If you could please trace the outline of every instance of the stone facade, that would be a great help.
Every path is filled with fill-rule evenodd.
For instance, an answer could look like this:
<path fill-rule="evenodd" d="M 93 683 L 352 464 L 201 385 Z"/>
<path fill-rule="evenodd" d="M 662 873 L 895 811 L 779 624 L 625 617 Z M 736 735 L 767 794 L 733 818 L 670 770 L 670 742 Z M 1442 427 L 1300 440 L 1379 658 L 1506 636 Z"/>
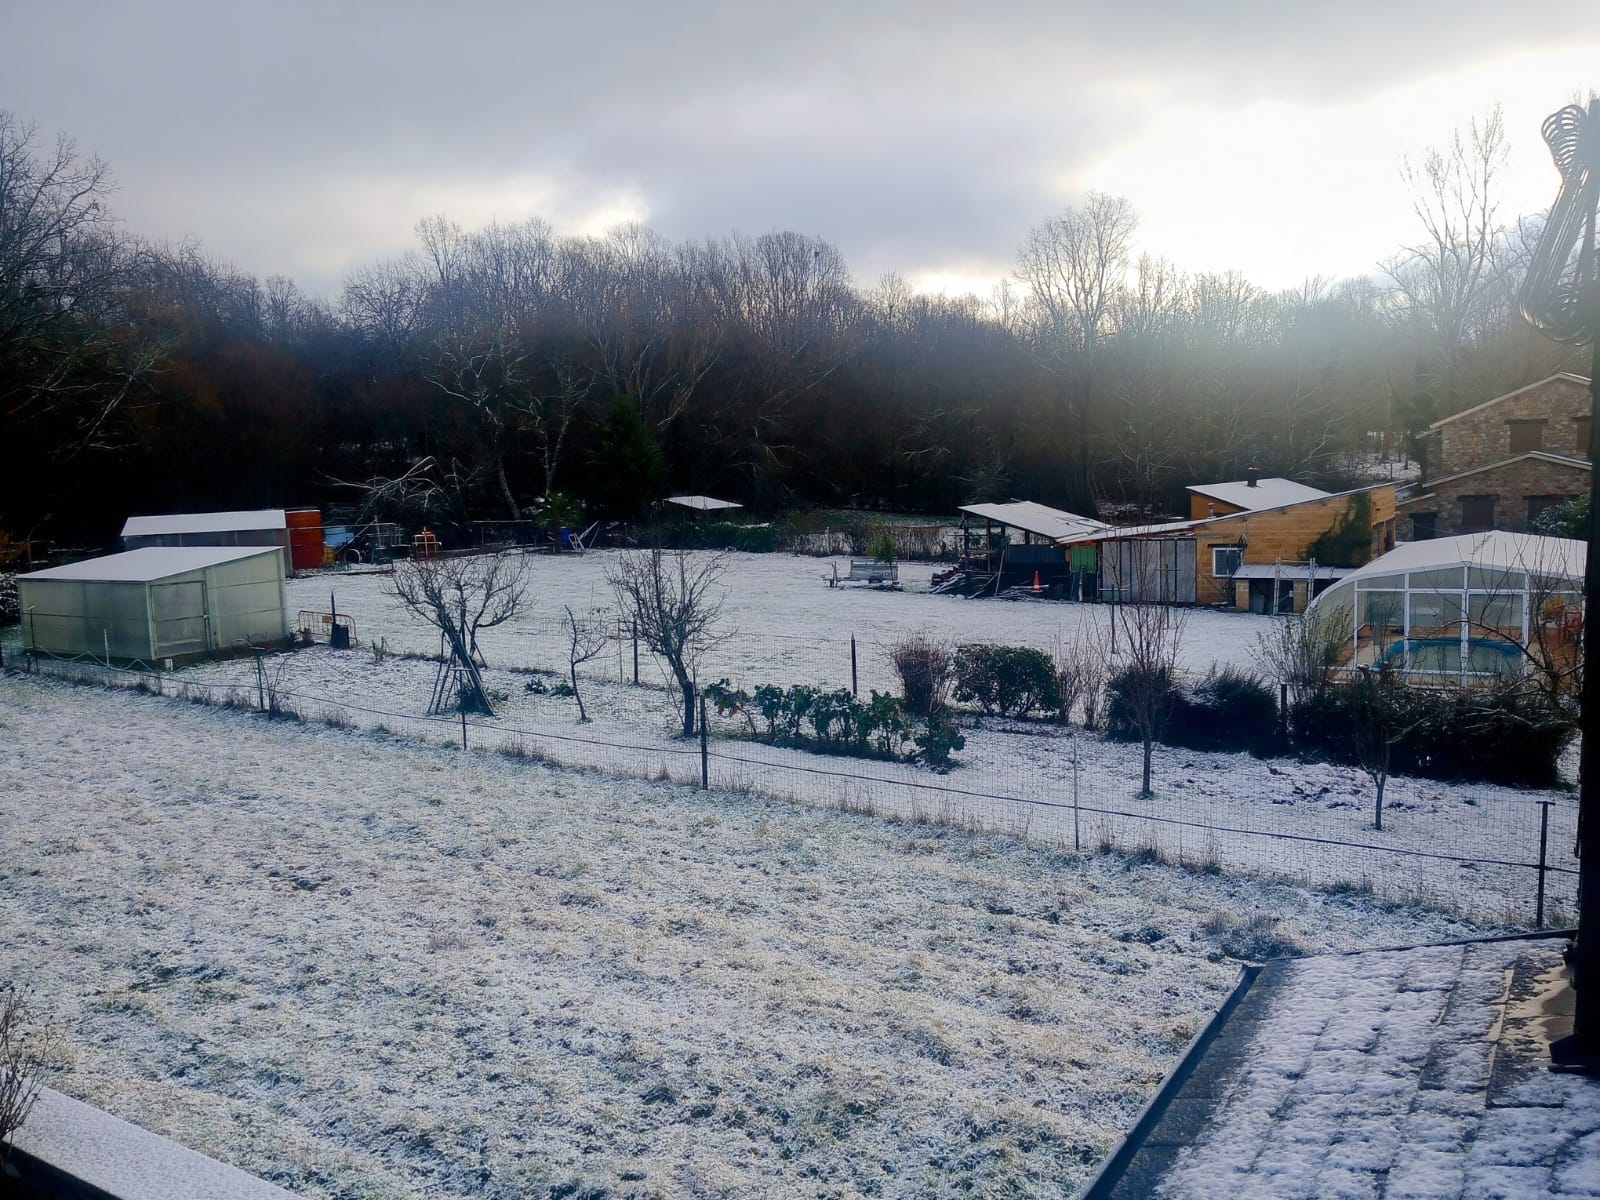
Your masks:
<path fill-rule="evenodd" d="M 1587 464 L 1577 459 L 1565 460 L 1547 454 L 1528 454 L 1438 480 L 1435 485 L 1422 485 L 1422 493 L 1399 504 L 1399 529 L 1401 536 L 1413 541 L 1493 529 L 1517 531 L 1528 529 L 1532 517 L 1544 508 L 1588 492 L 1590 470 Z"/>
<path fill-rule="evenodd" d="M 1398 506 L 1398 532 L 1407 541 L 1490 529 L 1523 530 L 1540 510 L 1588 491 L 1591 396 L 1587 378 L 1562 372 L 1434 423 L 1424 438 L 1424 478 Z"/>
<path fill-rule="evenodd" d="M 1435 423 L 1424 438 L 1424 480 L 1437 479 L 1502 461 L 1524 453 L 1538 451 L 1569 458 L 1588 458 L 1589 380 L 1563 372 Z"/>

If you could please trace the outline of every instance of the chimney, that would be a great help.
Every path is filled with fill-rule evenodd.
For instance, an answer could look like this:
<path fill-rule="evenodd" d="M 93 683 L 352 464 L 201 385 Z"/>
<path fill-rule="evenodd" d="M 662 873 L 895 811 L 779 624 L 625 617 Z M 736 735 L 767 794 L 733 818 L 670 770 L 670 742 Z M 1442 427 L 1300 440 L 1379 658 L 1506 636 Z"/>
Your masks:
<path fill-rule="evenodd" d="M 1251 488 L 1257 487 L 1259 474 L 1258 468 L 1253 465 L 1247 468 L 1246 477 L 1247 486 Z"/>

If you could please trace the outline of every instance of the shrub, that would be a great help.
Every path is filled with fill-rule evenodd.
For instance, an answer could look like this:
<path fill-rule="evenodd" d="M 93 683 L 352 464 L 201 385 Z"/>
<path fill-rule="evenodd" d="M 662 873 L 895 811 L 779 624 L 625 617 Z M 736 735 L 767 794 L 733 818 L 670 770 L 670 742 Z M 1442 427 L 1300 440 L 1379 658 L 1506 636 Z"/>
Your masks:
<path fill-rule="evenodd" d="M 1396 682 L 1393 703 L 1397 710 L 1390 763 L 1392 773 L 1450 781 L 1483 782 L 1519 787 L 1551 787 L 1561 783 L 1557 760 L 1577 731 L 1572 722 L 1556 713 L 1536 690 L 1523 682 L 1498 688 L 1423 688 Z M 1367 724 L 1356 709 L 1362 698 L 1361 689 L 1343 682 L 1307 696 L 1290 707 L 1290 740 L 1298 754 L 1359 766 L 1359 736 Z"/>
<path fill-rule="evenodd" d="M 1058 712 L 1063 704 L 1054 664 L 1049 655 L 1037 649 L 986 644 L 964 644 L 959 647 L 955 659 L 955 695 L 958 701 L 977 703 L 986 714 L 1019 717 L 1038 712 Z"/>
<path fill-rule="evenodd" d="M 1082 706 L 1084 728 L 1093 729 L 1097 723 L 1102 706 L 1109 666 L 1104 648 L 1098 637 L 1098 630 L 1084 624 L 1070 639 L 1057 641 L 1054 666 L 1060 700 L 1059 719 L 1064 724 L 1070 723 L 1074 710 Z"/>
<path fill-rule="evenodd" d="M 751 736 L 779 744 L 812 749 L 822 752 L 863 757 L 904 758 L 913 742 L 911 724 L 900 697 L 873 691 L 865 704 L 845 689 L 828 692 L 802 684 L 785 689 L 769 684 L 757 688 L 753 694 L 731 688 L 725 679 L 704 689 L 705 698 L 721 716 L 742 716 Z M 757 733 L 754 716 L 758 712 L 766 724 L 765 735 Z"/>
<path fill-rule="evenodd" d="M 901 640 L 890 648 L 889 655 L 901 682 L 906 711 L 915 717 L 924 718 L 944 708 L 948 701 L 952 663 L 948 645 L 926 635 L 918 634 Z"/>
<path fill-rule="evenodd" d="M 928 765 L 941 772 L 948 771 L 953 765 L 952 752 L 964 749 L 965 741 L 952 719 L 942 709 L 929 715 L 926 719 L 924 730 L 914 738 L 922 758 Z"/>
<path fill-rule="evenodd" d="M 1130 667 L 1114 674 L 1106 687 L 1106 734 L 1114 741 L 1139 741 L 1142 737 L 1136 701 L 1146 684 L 1145 673 L 1138 668 Z M 1149 685 L 1153 689 L 1165 689 L 1172 704 L 1176 703 L 1177 685 L 1170 672 L 1163 669 L 1155 671 Z"/>
<path fill-rule="evenodd" d="M 1228 752 L 1246 751 L 1261 758 L 1271 753 L 1277 743 L 1277 704 L 1270 687 L 1257 676 L 1231 667 L 1212 673 L 1195 685 L 1178 687 L 1162 740 L 1167 744 L 1191 749 Z"/>
<path fill-rule="evenodd" d="M 866 553 L 879 563 L 894 563 L 898 556 L 898 546 L 893 533 L 885 527 L 879 527 L 870 534 L 866 542 Z"/>

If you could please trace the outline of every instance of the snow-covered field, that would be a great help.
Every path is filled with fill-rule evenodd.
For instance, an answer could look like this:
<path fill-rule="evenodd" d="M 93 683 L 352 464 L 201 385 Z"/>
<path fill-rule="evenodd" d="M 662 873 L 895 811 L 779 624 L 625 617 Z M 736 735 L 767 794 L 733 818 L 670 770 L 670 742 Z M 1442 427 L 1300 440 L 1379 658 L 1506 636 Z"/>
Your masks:
<path fill-rule="evenodd" d="M 1107 609 L 1097 605 L 982 600 L 927 594 L 932 564 L 901 563 L 902 592 L 827 587 L 823 581 L 834 564 L 847 574 L 849 561 L 778 554 L 727 554 L 725 619 L 732 636 L 709 654 L 701 674 L 707 682 L 726 676 L 739 686 L 803 683 L 833 687 L 850 686 L 850 637 L 856 636 L 860 689 L 899 690 L 884 651 L 907 634 L 923 633 L 955 642 L 980 641 L 1052 649 L 1057 639 L 1090 622 L 1105 630 Z M 523 616 L 481 635 L 482 648 L 493 665 L 565 669 L 563 605 L 578 611 L 615 606 L 605 573 L 616 565 L 618 551 L 597 551 L 579 556 L 529 555 L 529 602 Z M 385 640 L 395 649 L 437 654 L 439 637 L 406 613 L 388 593 L 386 571 L 302 574 L 288 582 L 289 609 L 327 612 L 331 602 L 354 619 L 361 642 Z M 1202 673 L 1214 662 L 1248 664 L 1259 634 L 1270 627 L 1271 617 L 1196 609 L 1188 613 L 1180 657 L 1182 666 Z M 594 666 L 594 673 L 631 678 L 631 650 Z M 642 672 L 659 683 L 667 678 L 646 653 Z"/>
<path fill-rule="evenodd" d="M 715 784 L 814 804 L 944 820 L 968 828 L 1007 832 L 1051 845 L 1153 850 L 1173 860 L 1318 884 L 1371 888 L 1385 897 L 1445 904 L 1487 919 L 1533 923 L 1543 806 L 1548 804 L 1549 863 L 1570 868 L 1576 813 L 1573 795 L 1397 778 L 1388 783 L 1383 831 L 1372 829 L 1372 783 L 1354 768 L 1159 748 L 1156 757 L 1155 799 L 1139 799 L 1139 749 L 1038 722 L 970 721 L 958 771 L 940 777 L 921 767 L 820 756 L 733 739 L 743 728 L 737 719 L 716 719 L 709 766 Z M 956 641 L 986 639 L 1045 648 L 1083 622 L 1105 622 L 1103 608 L 1071 604 L 964 600 L 912 591 L 901 594 L 826 588 L 827 560 L 778 555 L 729 555 L 727 617 L 741 632 L 714 652 L 701 678 L 732 677 L 741 683 L 849 683 L 849 629 L 857 632 L 863 687 L 897 688 L 878 647 L 919 630 Z M 593 723 L 579 726 L 572 700 L 525 692 L 529 676 L 508 669 L 564 664 L 559 628 L 562 604 L 582 609 L 610 603 L 604 574 L 614 554 L 530 557 L 532 608 L 525 616 L 484 634 L 489 686 L 507 696 L 494 722 L 474 722 L 468 740 L 483 747 L 515 746 L 553 761 L 639 777 L 699 780 L 699 749 L 677 739 L 676 694 L 663 688 L 664 671 L 644 653 L 640 687 L 632 687 L 631 646 L 591 665 L 586 686 Z M 431 662 L 322 648 L 269 659 L 269 670 L 288 701 L 305 713 L 441 740 L 460 740 L 459 725 L 425 719 L 437 667 Z M 305 575 L 290 582 L 291 607 L 353 614 L 359 641 L 417 653 L 437 652 L 437 639 L 387 595 L 388 575 L 372 572 Z M 1201 610 L 1186 614 L 1185 661 L 1197 671 L 1215 662 L 1248 665 L 1258 638 L 1272 618 Z M 258 695 L 254 663 L 242 659 L 194 667 L 165 678 L 164 687 L 191 685 L 215 700 L 234 691 L 253 704 Z M 1557 923 L 1572 911 L 1576 874 L 1556 870 L 1546 876 L 1546 922 Z M 909 565 L 902 569 L 914 589 L 932 568 Z"/>
<path fill-rule="evenodd" d="M 148 697 L 10 675 L 0 677 L 0 787 L 9 835 L 0 869 L 0 924 L 9 975 L 34 990 L 68 1040 L 60 1089 L 311 1196 L 1070 1196 L 1236 978 L 1228 955 L 1439 940 L 1475 931 L 1435 912 L 1104 855 L 1075 855 L 1008 838 L 600 775 Z"/>

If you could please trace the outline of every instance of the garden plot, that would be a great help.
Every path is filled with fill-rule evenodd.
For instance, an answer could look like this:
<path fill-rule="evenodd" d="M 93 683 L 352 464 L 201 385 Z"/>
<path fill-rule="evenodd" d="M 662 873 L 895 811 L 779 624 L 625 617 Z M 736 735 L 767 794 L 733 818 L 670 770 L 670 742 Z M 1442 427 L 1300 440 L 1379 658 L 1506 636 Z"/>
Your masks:
<path fill-rule="evenodd" d="M 525 762 L 12 675 L 0 679 L 0 786 L 13 836 L 0 869 L 0 935 L 9 951 L 7 974 L 31 989 L 67 1037 L 60 1089 L 309 1196 L 1071 1196 L 1234 982 L 1237 955 L 1436 940 L 1474 931 L 1436 913 L 1105 856 L 1074 856 L 999 838 L 553 769 Z"/>
<path fill-rule="evenodd" d="M 1577 810 L 1574 795 L 1396 777 L 1388 782 L 1383 831 L 1373 830 L 1373 785 L 1354 767 L 1157 747 L 1153 799 L 1140 799 L 1140 748 L 1046 723 L 966 718 L 956 771 L 938 776 L 924 766 L 822 755 L 740 739 L 744 721 L 713 715 L 709 765 L 713 784 L 821 806 L 940 821 L 1060 846 L 1155 851 L 1173 860 L 1320 885 L 1371 887 L 1386 897 L 1443 904 L 1488 918 L 1533 923 L 1543 804 L 1547 804 L 1549 863 L 1570 866 Z M 680 719 L 677 692 L 600 680 L 583 682 L 592 722 L 580 726 L 572 699 L 525 691 L 530 675 L 490 668 L 485 684 L 503 696 L 494 721 L 473 717 L 468 742 L 481 748 L 511 748 L 566 764 L 643 777 L 700 780 L 699 746 L 676 737 Z M 434 662 L 319 647 L 265 660 L 282 700 L 313 719 L 326 717 L 459 744 L 462 730 L 454 720 L 425 720 L 437 668 Z M 257 704 L 255 665 L 235 659 L 165 676 L 167 688 L 208 680 L 212 699 L 233 694 Z M 1574 910 L 1575 874 L 1556 872 L 1546 876 L 1547 920 L 1558 921 Z"/>
<path fill-rule="evenodd" d="M 823 582 L 834 562 L 847 569 L 847 561 L 782 554 L 727 554 L 725 615 L 732 636 L 709 654 L 701 674 L 706 683 L 726 676 L 737 686 L 803 683 L 831 687 L 850 687 L 850 637 L 856 636 L 860 689 L 899 690 L 885 650 L 906 635 L 922 633 L 956 642 L 992 642 L 1051 650 L 1058 639 L 1089 623 L 1109 640 L 1109 606 L 1060 602 L 979 600 L 926 593 L 933 564 L 901 563 L 903 593 L 829 587 Z M 605 574 L 621 552 L 600 550 L 582 555 L 530 555 L 527 612 L 509 624 L 484 631 L 480 640 L 491 665 L 566 668 L 563 605 L 578 611 L 615 605 Z M 289 580 L 289 608 L 326 612 L 331 601 L 355 620 L 358 638 L 368 644 L 385 638 L 392 648 L 437 654 L 439 636 L 402 609 L 388 592 L 386 571 L 322 572 Z M 1248 665 L 1259 634 L 1271 627 L 1272 617 L 1196 609 L 1187 613 L 1179 666 L 1202 673 L 1214 663 Z M 594 674 L 632 678 L 631 650 L 584 668 Z M 641 677 L 661 683 L 668 677 L 645 651 Z"/>

